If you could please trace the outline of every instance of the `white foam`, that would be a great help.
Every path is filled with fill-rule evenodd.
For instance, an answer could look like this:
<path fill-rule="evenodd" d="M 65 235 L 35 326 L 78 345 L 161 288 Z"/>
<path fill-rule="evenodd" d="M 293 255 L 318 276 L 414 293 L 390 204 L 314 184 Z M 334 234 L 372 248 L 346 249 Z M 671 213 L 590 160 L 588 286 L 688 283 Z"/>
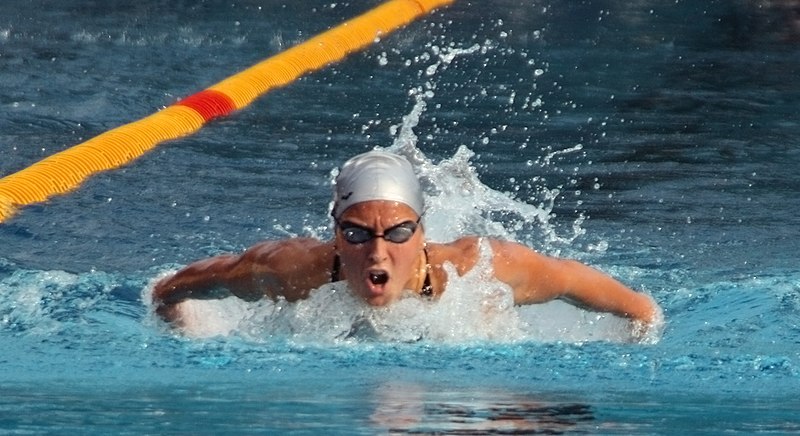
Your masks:
<path fill-rule="evenodd" d="M 8 278 L 0 281 L 0 305 L 3 309 L 0 313 L 0 325 L 15 328 L 24 328 L 35 334 L 50 334 L 62 328 L 61 323 L 53 313 L 54 309 L 53 304 L 47 305 L 48 300 L 60 301 L 64 298 L 61 288 L 76 283 L 78 279 L 76 275 L 61 271 L 28 271 L 20 270 Z"/>

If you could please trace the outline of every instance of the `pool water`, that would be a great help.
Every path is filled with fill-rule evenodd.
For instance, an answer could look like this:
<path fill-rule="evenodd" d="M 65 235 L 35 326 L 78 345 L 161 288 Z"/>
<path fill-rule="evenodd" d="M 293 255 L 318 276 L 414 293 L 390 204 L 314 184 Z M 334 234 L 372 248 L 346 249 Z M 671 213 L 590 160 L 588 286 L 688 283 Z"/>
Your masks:
<path fill-rule="evenodd" d="M 295 433 L 299 434 L 760 433 L 786 434 L 800 432 L 800 274 L 797 250 L 800 147 L 798 22 L 792 2 L 650 1 L 519 2 L 500 0 L 489 5 L 459 1 L 386 37 L 364 51 L 270 93 L 243 110 L 213 122 L 194 135 L 162 145 L 123 168 L 93 176 L 74 192 L 25 208 L 0 227 L 0 429 L 5 434 Z M 153 316 L 148 297 L 153 280 L 194 260 L 219 253 L 240 251 L 259 240 L 301 235 L 329 238 L 330 173 L 347 158 L 378 145 L 412 157 L 426 187 L 428 237 L 439 242 L 474 233 L 519 241 L 545 253 L 581 260 L 652 296 L 664 310 L 664 322 L 640 339 L 620 320 L 558 303 L 514 308 L 503 286 L 479 280 L 480 270 L 457 280 L 441 302 L 405 300 L 388 309 L 366 310 L 339 284 L 325 286 L 303 303 L 218 301 L 192 304 L 193 321 L 186 332 L 171 331 Z M 140 119 L 378 4 L 365 1 L 335 2 L 220 1 L 58 2 L 7 0 L 0 5 L 0 175 L 6 175 L 117 126 Z"/>

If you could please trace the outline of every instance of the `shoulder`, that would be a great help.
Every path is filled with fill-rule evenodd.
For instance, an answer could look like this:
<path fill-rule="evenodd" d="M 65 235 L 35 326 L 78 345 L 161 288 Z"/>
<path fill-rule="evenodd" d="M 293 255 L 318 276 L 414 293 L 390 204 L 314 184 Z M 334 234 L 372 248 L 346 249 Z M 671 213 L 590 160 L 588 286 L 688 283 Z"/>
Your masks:
<path fill-rule="evenodd" d="M 333 246 L 332 242 L 321 241 L 313 238 L 292 238 L 288 239 L 271 241 L 264 241 L 256 244 L 247 249 L 241 256 L 256 261 L 272 261 L 287 257 L 292 258 L 298 257 L 302 258 L 312 256 L 317 256 L 329 252 L 333 253 Z"/>
<path fill-rule="evenodd" d="M 458 273 L 462 275 L 469 271 L 479 260 L 481 244 L 488 243 L 492 251 L 493 263 L 495 267 L 507 265 L 524 265 L 543 261 L 545 257 L 534 250 L 519 243 L 490 238 L 474 236 L 466 236 L 448 243 L 429 243 L 428 248 L 431 264 L 440 265 L 448 262 L 456 266 Z"/>
<path fill-rule="evenodd" d="M 427 248 L 430 263 L 433 268 L 441 268 L 443 264 L 450 263 L 455 266 L 459 275 L 462 275 L 469 271 L 477 263 L 481 238 L 474 236 L 468 236 L 446 243 L 428 243 Z"/>
<path fill-rule="evenodd" d="M 253 278 L 253 282 L 257 288 L 263 289 L 270 295 L 280 295 L 291 301 L 307 297 L 309 291 L 329 281 L 335 250 L 332 242 L 325 242 L 310 238 L 293 238 L 279 241 L 266 241 L 255 245 L 248 249 L 240 258 L 240 265 L 243 271 Z"/>
<path fill-rule="evenodd" d="M 277 272 L 296 269 L 301 265 L 314 268 L 320 268 L 332 262 L 335 250 L 332 242 L 326 242 L 311 238 L 292 238 L 283 240 L 261 242 L 247 249 L 240 257 L 240 261 L 257 269 L 264 268 Z"/>

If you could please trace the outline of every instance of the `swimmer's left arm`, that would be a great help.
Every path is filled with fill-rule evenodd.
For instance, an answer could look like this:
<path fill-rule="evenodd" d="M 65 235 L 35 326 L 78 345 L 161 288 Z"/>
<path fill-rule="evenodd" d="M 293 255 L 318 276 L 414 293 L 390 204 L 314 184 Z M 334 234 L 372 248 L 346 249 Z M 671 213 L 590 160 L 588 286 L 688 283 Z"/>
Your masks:
<path fill-rule="evenodd" d="M 529 304 L 540 303 L 559 298 L 591 310 L 610 313 L 649 324 L 655 321 L 659 310 L 651 298 L 644 294 L 634 291 L 613 278 L 595 269 L 576 261 L 547 257 L 519 244 L 500 241 L 492 241 L 495 273 L 499 279 L 512 287 L 516 304 Z"/>

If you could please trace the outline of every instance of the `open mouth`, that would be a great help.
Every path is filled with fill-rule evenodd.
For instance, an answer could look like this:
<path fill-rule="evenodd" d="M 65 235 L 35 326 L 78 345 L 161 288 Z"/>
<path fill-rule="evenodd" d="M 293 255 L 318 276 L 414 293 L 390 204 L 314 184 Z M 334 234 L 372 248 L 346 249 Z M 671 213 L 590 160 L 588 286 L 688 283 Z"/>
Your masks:
<path fill-rule="evenodd" d="M 370 282 L 374 285 L 382 285 L 388 282 L 389 276 L 385 271 L 377 271 L 369 273 L 369 278 Z"/>

